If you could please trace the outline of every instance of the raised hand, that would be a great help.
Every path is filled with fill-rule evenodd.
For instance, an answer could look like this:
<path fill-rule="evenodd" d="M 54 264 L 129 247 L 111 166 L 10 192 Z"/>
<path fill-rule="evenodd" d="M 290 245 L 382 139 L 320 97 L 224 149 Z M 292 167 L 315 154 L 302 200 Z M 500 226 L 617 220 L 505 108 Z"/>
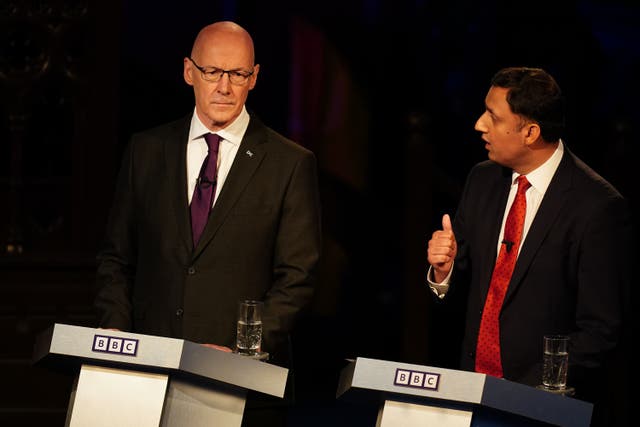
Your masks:
<path fill-rule="evenodd" d="M 457 252 L 457 246 L 454 232 L 453 231 L 450 216 L 445 213 L 442 218 L 442 229 L 434 232 L 428 243 L 428 249 L 427 256 L 429 264 L 433 267 L 434 277 L 436 283 L 442 282 L 450 272 Z"/>

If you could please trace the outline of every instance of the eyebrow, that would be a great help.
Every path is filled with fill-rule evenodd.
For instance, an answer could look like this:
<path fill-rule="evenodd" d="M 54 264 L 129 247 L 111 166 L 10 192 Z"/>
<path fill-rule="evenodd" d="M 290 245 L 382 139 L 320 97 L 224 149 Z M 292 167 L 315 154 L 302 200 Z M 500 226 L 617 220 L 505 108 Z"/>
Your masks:
<path fill-rule="evenodd" d="M 202 66 L 203 69 L 209 71 L 216 71 L 237 72 L 246 72 L 248 73 L 251 72 L 242 67 L 229 69 L 225 69 L 220 67 L 212 66 Z"/>

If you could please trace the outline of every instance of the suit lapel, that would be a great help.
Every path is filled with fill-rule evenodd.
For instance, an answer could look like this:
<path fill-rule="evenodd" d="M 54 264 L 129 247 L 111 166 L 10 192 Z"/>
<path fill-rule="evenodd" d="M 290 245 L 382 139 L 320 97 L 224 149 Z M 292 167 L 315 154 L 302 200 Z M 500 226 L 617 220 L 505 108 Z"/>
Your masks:
<path fill-rule="evenodd" d="M 262 146 L 265 140 L 264 127 L 259 121 L 252 116 L 249 125 L 241 143 L 231 168 L 209 218 L 200 241 L 195 249 L 194 258 L 198 256 L 213 238 L 244 190 L 266 154 Z"/>
<path fill-rule="evenodd" d="M 539 208 L 528 232 L 517 260 L 510 284 L 505 297 L 505 303 L 515 293 L 535 256 L 550 230 L 552 225 L 560 213 L 567 199 L 566 192 L 570 190 L 572 169 L 571 168 L 571 157 L 567 148 L 565 146 L 565 151 L 561 162 L 549 185 Z"/>
<path fill-rule="evenodd" d="M 486 258 L 479 264 L 484 267 L 481 272 L 481 278 L 479 283 L 482 285 L 482 295 L 486 297 L 497 258 L 497 243 L 499 236 L 506 204 L 511 184 L 511 171 L 506 168 L 501 168 L 500 178 L 497 184 L 495 191 L 490 191 L 489 195 L 495 198 L 493 202 L 488 203 L 488 206 L 493 206 L 492 210 L 486 212 L 486 216 L 487 226 L 483 228 L 486 232 L 483 240 L 486 246 L 482 253 Z"/>
<path fill-rule="evenodd" d="M 193 245 L 190 214 L 187 192 L 188 191 L 186 165 L 186 151 L 191 116 L 187 116 L 181 121 L 177 122 L 175 126 L 165 140 L 164 146 L 165 168 L 167 174 L 171 179 L 169 185 L 169 191 L 172 196 L 175 221 L 182 242 L 190 253 Z"/>

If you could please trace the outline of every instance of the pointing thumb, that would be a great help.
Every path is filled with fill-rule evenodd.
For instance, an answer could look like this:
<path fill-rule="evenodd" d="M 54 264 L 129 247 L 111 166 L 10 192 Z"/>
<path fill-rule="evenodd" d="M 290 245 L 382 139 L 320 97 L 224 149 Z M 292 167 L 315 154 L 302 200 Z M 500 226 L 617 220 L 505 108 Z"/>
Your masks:
<path fill-rule="evenodd" d="M 443 230 L 446 231 L 452 231 L 452 227 L 451 220 L 449 214 L 444 214 L 442 218 L 442 222 Z"/>

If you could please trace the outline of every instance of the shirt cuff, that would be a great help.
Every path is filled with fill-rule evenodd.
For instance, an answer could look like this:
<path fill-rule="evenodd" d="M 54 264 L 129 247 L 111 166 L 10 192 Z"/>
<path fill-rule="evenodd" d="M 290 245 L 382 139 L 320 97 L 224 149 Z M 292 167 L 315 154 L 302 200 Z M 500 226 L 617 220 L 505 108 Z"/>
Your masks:
<path fill-rule="evenodd" d="M 427 277 L 428 284 L 433 293 L 440 299 L 443 299 L 448 291 L 449 287 L 449 284 L 453 268 L 452 268 L 447 276 L 442 282 L 438 283 L 433 281 L 433 267 L 429 266 Z"/>

